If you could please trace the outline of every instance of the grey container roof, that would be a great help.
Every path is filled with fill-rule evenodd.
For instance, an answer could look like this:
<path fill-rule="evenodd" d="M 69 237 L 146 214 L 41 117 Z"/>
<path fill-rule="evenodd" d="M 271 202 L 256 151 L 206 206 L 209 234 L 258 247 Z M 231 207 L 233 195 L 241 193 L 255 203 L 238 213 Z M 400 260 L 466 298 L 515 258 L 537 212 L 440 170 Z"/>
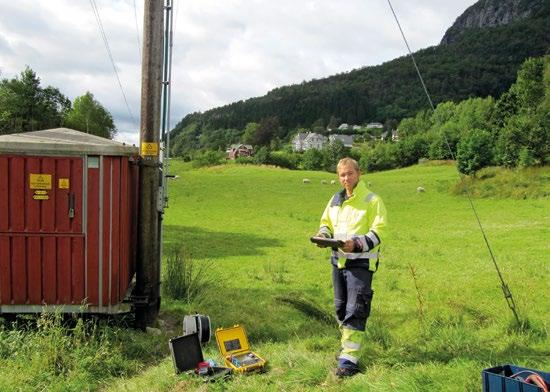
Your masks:
<path fill-rule="evenodd" d="M 139 149 L 134 146 L 67 128 L 58 128 L 53 129 L 6 135 L 0 136 L 0 154 L 12 153 L 12 154 L 35 155 L 93 155 L 130 156 L 139 154 Z"/>

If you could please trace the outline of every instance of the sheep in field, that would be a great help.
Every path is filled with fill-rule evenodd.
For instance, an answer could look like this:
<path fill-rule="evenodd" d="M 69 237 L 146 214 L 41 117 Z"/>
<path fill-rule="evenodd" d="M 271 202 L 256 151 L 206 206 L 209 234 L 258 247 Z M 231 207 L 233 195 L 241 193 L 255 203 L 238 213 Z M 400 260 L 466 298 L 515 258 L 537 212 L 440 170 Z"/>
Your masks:
<path fill-rule="evenodd" d="M 305 178 L 303 180 L 304 185 L 305 184 L 309 184 L 311 181 L 309 179 Z"/>

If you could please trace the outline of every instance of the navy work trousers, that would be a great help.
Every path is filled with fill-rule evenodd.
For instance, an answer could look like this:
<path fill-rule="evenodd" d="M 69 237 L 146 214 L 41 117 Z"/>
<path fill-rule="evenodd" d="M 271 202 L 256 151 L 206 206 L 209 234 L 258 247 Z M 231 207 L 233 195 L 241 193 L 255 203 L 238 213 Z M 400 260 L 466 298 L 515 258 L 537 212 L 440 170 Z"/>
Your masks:
<path fill-rule="evenodd" d="M 347 266 L 343 269 L 339 269 L 333 264 L 332 276 L 334 293 L 334 300 L 338 322 L 344 327 L 356 330 L 364 331 L 367 319 L 370 313 L 373 291 L 371 288 L 373 272 L 364 266 Z"/>

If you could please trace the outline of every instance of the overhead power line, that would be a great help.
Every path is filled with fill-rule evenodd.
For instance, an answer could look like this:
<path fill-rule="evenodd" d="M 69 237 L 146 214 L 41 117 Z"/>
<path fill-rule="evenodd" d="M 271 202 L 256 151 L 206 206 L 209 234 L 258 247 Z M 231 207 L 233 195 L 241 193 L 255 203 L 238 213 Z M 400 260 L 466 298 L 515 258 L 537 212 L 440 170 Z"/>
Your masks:
<path fill-rule="evenodd" d="M 133 2 L 134 13 L 136 30 L 136 35 L 137 39 L 138 47 L 140 62 L 141 62 L 142 57 L 141 50 L 140 35 L 138 22 L 136 5 L 135 0 Z"/>
<path fill-rule="evenodd" d="M 89 0 L 92 7 L 100 32 L 102 38 L 107 51 L 108 56 L 112 65 L 120 89 L 126 106 L 133 123 L 137 125 L 137 123 L 130 108 L 129 104 L 120 79 L 110 47 L 108 41 L 108 39 L 102 24 L 101 19 L 97 5 L 94 0 Z"/>
<path fill-rule="evenodd" d="M 508 305 L 512 312 L 516 320 L 518 325 L 521 325 L 512 294 L 502 275 L 480 219 L 472 199 L 468 186 L 464 182 L 464 177 L 459 173 L 461 183 L 464 187 L 470 205 L 482 234 L 485 243 L 501 283 L 501 287 Z M 434 105 L 412 52 L 409 45 L 390 0 L 387 0 L 392 13 L 400 31 L 419 78 L 432 110 L 435 111 Z M 445 132 L 442 133 L 448 149 L 453 160 L 456 160 Z"/>

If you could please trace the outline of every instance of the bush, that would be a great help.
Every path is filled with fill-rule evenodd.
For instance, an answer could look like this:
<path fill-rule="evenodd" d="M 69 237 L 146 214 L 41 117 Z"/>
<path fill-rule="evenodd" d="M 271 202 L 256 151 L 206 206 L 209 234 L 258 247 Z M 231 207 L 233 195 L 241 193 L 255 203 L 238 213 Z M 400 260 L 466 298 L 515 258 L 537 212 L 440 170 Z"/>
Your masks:
<path fill-rule="evenodd" d="M 272 165 L 284 168 L 291 169 L 295 169 L 299 166 L 300 162 L 300 155 L 293 153 L 286 152 L 282 151 L 278 151 L 274 152 L 269 153 L 268 163 Z"/>
<path fill-rule="evenodd" d="M 225 162 L 226 153 L 219 151 L 214 151 L 208 150 L 196 156 L 195 160 L 192 163 L 192 167 L 197 168 L 207 166 L 214 166 L 219 165 Z"/>
<path fill-rule="evenodd" d="M 317 149 L 312 148 L 307 150 L 303 153 L 302 160 L 302 168 L 306 170 L 322 170 L 323 155 L 321 151 Z"/>
<path fill-rule="evenodd" d="M 534 166 L 536 163 L 536 161 L 532 153 L 527 147 L 523 147 L 520 151 L 518 157 L 518 167 L 523 168 Z"/>
<path fill-rule="evenodd" d="M 252 157 L 240 157 L 240 156 L 235 159 L 235 163 L 240 164 L 253 164 L 254 162 Z"/>
<path fill-rule="evenodd" d="M 359 164 L 361 169 L 366 172 L 378 171 L 392 169 L 398 167 L 396 150 L 397 150 L 396 144 L 390 143 L 381 143 L 376 144 L 371 148 L 365 151 L 360 159 Z"/>
<path fill-rule="evenodd" d="M 269 156 L 269 151 L 267 147 L 261 147 L 261 148 L 257 150 L 252 159 L 254 164 L 268 164 Z"/>
<path fill-rule="evenodd" d="M 418 162 L 419 158 L 424 158 L 428 156 L 428 145 L 427 138 L 423 135 L 414 135 L 416 136 L 409 137 L 403 140 L 396 144 L 396 151 L 397 164 L 402 167 L 410 166 Z"/>
<path fill-rule="evenodd" d="M 456 150 L 459 139 L 458 132 L 451 124 L 446 124 L 428 140 L 429 145 L 428 154 L 429 159 L 434 160 L 443 160 L 452 159 L 456 154 Z"/>
<path fill-rule="evenodd" d="M 460 172 L 468 175 L 473 174 L 478 170 L 491 164 L 493 156 L 492 152 L 493 148 L 493 144 L 491 136 L 488 132 L 477 129 L 470 130 L 470 132 L 463 136 L 458 145 L 457 153 L 458 169 Z"/>

